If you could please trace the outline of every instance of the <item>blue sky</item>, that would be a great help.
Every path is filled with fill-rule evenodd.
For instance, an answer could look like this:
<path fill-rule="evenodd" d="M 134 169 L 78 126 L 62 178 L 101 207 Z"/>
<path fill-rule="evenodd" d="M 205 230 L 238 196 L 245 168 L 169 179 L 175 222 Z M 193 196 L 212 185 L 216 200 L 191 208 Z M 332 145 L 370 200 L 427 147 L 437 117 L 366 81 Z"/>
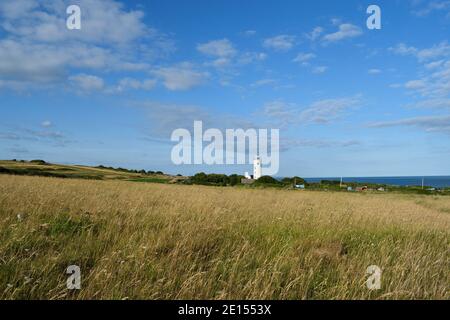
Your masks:
<path fill-rule="evenodd" d="M 250 170 L 249 166 L 172 165 L 170 154 L 174 144 L 170 140 L 171 132 L 178 128 L 192 129 L 194 120 L 203 120 L 205 128 L 280 128 L 280 176 L 297 175 L 306 177 L 333 176 L 448 175 L 450 170 L 450 44 L 448 40 L 450 23 L 450 1 L 351 1 L 196 1 L 22 0 L 0 2 L 0 159 L 43 159 L 58 163 L 99 164 L 186 174 L 201 172 L 241 173 Z M 66 30 L 66 6 L 78 3 L 82 13 L 82 30 Z M 382 30 L 368 30 L 366 8 L 371 4 L 379 4 L 382 14 Z"/>

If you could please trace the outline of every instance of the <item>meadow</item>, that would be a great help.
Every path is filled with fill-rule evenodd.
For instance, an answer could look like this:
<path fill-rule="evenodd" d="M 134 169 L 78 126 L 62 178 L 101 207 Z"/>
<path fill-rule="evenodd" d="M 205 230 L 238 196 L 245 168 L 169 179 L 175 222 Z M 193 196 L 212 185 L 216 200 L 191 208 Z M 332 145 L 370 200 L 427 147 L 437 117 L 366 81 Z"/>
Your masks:
<path fill-rule="evenodd" d="M 1 174 L 0 179 L 0 299 L 449 299 L 450 197 L 434 195 L 355 193 L 183 185 L 110 180 L 89 180 L 23 176 Z M 366 270 L 371 264 L 382 268 L 381 290 L 368 290 Z M 70 264 L 81 267 L 81 290 L 68 290 L 66 269 Z"/>

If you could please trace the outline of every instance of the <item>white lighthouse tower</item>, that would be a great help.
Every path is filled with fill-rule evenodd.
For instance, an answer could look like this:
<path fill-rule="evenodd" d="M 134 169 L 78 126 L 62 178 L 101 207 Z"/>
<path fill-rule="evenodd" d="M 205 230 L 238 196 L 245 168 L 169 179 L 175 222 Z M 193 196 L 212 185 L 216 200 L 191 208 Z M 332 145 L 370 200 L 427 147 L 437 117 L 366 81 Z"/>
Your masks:
<path fill-rule="evenodd" d="M 255 180 L 259 179 L 262 175 L 261 168 L 261 160 L 259 156 L 256 156 L 253 162 L 253 179 Z"/>

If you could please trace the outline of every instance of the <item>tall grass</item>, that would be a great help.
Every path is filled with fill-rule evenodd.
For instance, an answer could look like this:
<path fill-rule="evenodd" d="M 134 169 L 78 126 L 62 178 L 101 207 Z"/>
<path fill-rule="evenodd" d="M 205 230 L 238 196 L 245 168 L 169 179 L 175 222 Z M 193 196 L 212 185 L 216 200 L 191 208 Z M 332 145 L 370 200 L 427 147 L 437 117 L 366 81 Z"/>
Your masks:
<path fill-rule="evenodd" d="M 388 194 L 354 194 L 323 192 L 304 192 L 266 189 L 260 190 L 138 183 L 119 181 L 96 181 L 0 175 L 0 299 L 326 299 L 449 299 L 449 267 L 450 197 Z M 82 290 L 66 290 L 66 267 L 74 264 L 82 268 Z M 366 288 L 366 267 L 377 264 L 382 270 L 381 289 L 372 291 Z"/>

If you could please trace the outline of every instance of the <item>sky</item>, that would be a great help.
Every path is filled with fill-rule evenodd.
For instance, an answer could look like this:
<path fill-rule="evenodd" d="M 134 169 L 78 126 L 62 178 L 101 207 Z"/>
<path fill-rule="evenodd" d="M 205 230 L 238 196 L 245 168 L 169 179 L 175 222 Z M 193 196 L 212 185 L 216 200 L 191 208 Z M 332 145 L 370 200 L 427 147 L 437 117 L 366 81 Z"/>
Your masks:
<path fill-rule="evenodd" d="M 350 0 L 281 1 L 163 0 L 153 1 L 85 0 L 1 0 L 0 8 L 0 159 L 42 159 L 56 163 L 99 165 L 161 171 L 191 175 L 199 171 L 232 174 L 252 170 L 250 165 L 173 165 L 170 153 L 175 144 L 170 140 L 173 130 L 180 128 L 192 129 L 194 120 L 203 121 L 204 129 L 275 128 L 280 130 L 280 168 L 278 176 L 300 176 L 304 177 L 442 175 L 450 175 L 450 1 L 416 0 L 362 1 Z M 68 30 L 66 8 L 74 3 L 81 8 L 81 30 Z M 368 30 L 366 8 L 373 3 L 381 8 L 381 30 Z"/>

